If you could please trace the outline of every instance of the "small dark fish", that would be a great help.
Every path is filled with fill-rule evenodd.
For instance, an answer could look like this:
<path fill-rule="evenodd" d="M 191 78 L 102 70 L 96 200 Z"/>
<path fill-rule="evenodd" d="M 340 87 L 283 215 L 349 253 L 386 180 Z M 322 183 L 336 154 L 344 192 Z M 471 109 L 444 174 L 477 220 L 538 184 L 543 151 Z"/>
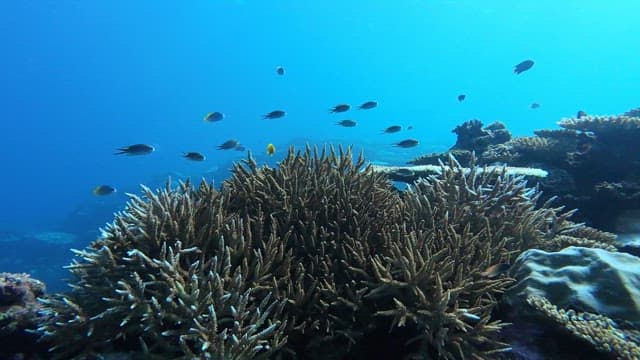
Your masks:
<path fill-rule="evenodd" d="M 407 128 L 407 130 L 412 130 L 413 128 L 412 124 L 411 126 L 410 124 Z"/>
<path fill-rule="evenodd" d="M 394 146 L 396 147 L 409 148 L 417 146 L 419 142 L 417 140 L 413 139 L 405 139 L 393 145 Z"/>
<path fill-rule="evenodd" d="M 235 148 L 239 143 L 237 140 L 233 139 L 229 139 L 217 147 L 218 150 L 227 150 Z"/>
<path fill-rule="evenodd" d="M 359 106 L 360 111 L 361 110 L 370 109 L 377 107 L 378 103 L 375 101 L 367 101 Z"/>
<path fill-rule="evenodd" d="M 238 151 L 245 151 L 246 149 L 246 147 L 242 145 L 238 144 L 237 146 L 236 144 L 235 150 Z"/>
<path fill-rule="evenodd" d="M 332 113 L 336 113 L 345 112 L 349 110 L 350 109 L 350 105 L 348 104 L 340 104 L 333 107 L 333 108 L 329 110 Z"/>
<path fill-rule="evenodd" d="M 464 101 L 466 97 L 466 95 L 465 94 L 461 94 L 457 96 L 457 100 L 460 102 Z"/>
<path fill-rule="evenodd" d="M 575 116 L 579 119 L 582 119 L 580 118 L 585 117 L 589 115 L 584 111 L 581 110 L 577 112 L 577 116 Z"/>
<path fill-rule="evenodd" d="M 383 133 L 389 133 L 387 134 L 394 133 L 401 131 L 401 126 L 397 125 L 387 127 L 384 131 L 383 129 Z"/>
<path fill-rule="evenodd" d="M 286 112 L 281 110 L 275 110 L 268 113 L 263 116 L 263 119 L 275 119 L 284 117 L 286 114 Z"/>
<path fill-rule="evenodd" d="M 356 122 L 352 120 L 343 120 L 338 122 L 335 124 L 345 127 L 354 127 L 356 126 Z"/>
<path fill-rule="evenodd" d="M 281 66 L 277 66 L 276 71 L 277 74 L 282 76 L 283 75 L 285 74 L 285 69 Z"/>
<path fill-rule="evenodd" d="M 532 103 L 530 106 L 531 109 L 536 109 L 540 107 L 540 104 L 538 103 Z"/>
<path fill-rule="evenodd" d="M 526 60 L 520 63 L 515 66 L 513 71 L 515 74 L 519 74 L 530 69 L 534 64 L 534 61 L 530 60 Z"/>
<path fill-rule="evenodd" d="M 479 274 L 482 276 L 490 278 L 494 278 L 505 273 L 510 269 L 511 265 L 506 263 L 499 263 L 491 266 L 481 273 Z"/>
<path fill-rule="evenodd" d="M 209 112 L 204 116 L 203 120 L 209 122 L 215 122 L 220 121 L 224 119 L 224 114 L 220 112 Z"/>
<path fill-rule="evenodd" d="M 415 172 L 409 169 L 405 168 L 399 168 L 394 171 L 394 173 L 397 175 L 403 177 L 411 177 L 415 175 Z"/>
<path fill-rule="evenodd" d="M 146 144 L 133 144 L 135 145 L 125 146 L 127 147 L 117 148 L 118 152 L 114 153 L 116 155 L 122 154 L 133 155 L 143 155 L 148 154 L 154 151 L 155 149 L 154 147 Z"/>
<path fill-rule="evenodd" d="M 194 161 L 203 161 L 207 158 L 204 155 L 198 152 L 188 152 L 183 155 L 183 156 L 188 159 Z"/>
<path fill-rule="evenodd" d="M 93 190 L 92 193 L 97 196 L 102 196 L 109 195 L 116 192 L 116 188 L 113 187 L 109 185 L 98 185 L 100 186 L 96 186 Z"/>

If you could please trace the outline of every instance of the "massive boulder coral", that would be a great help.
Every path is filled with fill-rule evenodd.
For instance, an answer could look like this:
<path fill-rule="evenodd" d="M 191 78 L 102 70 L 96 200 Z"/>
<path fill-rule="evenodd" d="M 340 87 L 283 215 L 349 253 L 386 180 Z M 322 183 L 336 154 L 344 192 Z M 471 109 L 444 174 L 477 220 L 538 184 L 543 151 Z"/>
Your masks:
<path fill-rule="evenodd" d="M 263 358 L 362 359 L 379 356 L 456 359 L 489 359 L 510 348 L 497 336 L 505 325 L 492 317 L 493 308 L 513 279 L 484 273 L 492 265 L 509 262 L 528 247 L 560 247 L 559 238 L 587 234 L 582 227 L 567 220 L 572 213 L 538 201 L 540 193 L 527 187 L 524 178 L 506 174 L 500 170 L 481 172 L 473 164 L 467 172 L 451 157 L 438 174 L 416 183 L 412 190 L 400 194 L 383 174 L 376 173 L 363 157 L 354 158 L 350 149 L 306 150 L 298 153 L 292 149 L 276 169 L 258 165 L 252 157 L 234 167 L 232 177 L 223 183 L 219 191 L 205 181 L 195 188 L 189 181 L 174 189 L 168 187 L 156 192 L 144 188 L 142 197 L 132 196 L 128 206 L 90 247 L 76 252 L 80 258 L 68 267 L 74 275 L 71 293 L 44 301 L 49 318 L 39 329 L 55 345 L 51 351 L 60 358 L 103 354 L 113 351 L 133 351 L 146 357 L 232 359 Z"/>

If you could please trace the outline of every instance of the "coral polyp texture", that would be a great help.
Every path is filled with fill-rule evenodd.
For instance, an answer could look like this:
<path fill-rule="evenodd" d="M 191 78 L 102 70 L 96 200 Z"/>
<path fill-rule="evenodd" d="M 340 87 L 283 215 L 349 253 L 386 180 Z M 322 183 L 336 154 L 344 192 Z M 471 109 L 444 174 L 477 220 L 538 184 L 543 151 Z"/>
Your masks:
<path fill-rule="evenodd" d="M 487 276 L 485 270 L 492 265 L 508 263 L 525 250 L 534 247 L 553 249 L 566 243 L 557 239 L 590 233 L 567 219 L 571 214 L 547 202 L 538 204 L 540 193 L 526 186 L 525 178 L 496 171 L 478 171 L 473 158 L 467 171 L 451 157 L 438 174 L 416 182 L 410 191 L 397 192 L 385 175 L 368 166 L 363 156 L 355 157 L 350 149 L 306 149 L 296 152 L 292 147 L 277 168 L 258 165 L 251 155 L 241 164 L 235 164 L 232 177 L 223 183 L 219 191 L 205 181 L 196 186 L 188 182 L 156 191 L 144 187 L 142 196 L 132 195 L 127 207 L 87 249 L 75 251 L 79 258 L 68 267 L 74 276 L 69 294 L 43 300 L 48 318 L 39 330 L 54 344 L 50 352 L 59 358 L 94 356 L 115 352 L 132 352 L 145 357 L 221 359 L 277 358 L 282 359 L 364 359 L 370 356 L 457 359 L 491 359 L 510 348 L 498 335 L 505 324 L 492 318 L 492 310 L 513 280 L 505 276 Z M 591 239 L 595 244 L 608 238 Z"/>

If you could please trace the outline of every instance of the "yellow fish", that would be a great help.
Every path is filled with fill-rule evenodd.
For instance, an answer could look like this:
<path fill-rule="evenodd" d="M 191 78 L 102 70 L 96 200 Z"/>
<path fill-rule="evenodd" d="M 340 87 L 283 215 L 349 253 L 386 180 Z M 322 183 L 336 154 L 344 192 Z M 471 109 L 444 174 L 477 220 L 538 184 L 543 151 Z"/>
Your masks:
<path fill-rule="evenodd" d="M 276 150 L 275 146 L 271 143 L 270 142 L 267 146 L 266 151 L 268 153 L 266 154 L 270 156 L 274 154 Z"/>

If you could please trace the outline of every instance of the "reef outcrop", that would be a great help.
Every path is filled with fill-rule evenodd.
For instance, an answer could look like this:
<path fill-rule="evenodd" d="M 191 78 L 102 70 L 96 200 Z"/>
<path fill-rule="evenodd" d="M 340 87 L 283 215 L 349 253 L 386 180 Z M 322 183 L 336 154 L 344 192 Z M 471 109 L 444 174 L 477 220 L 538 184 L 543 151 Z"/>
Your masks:
<path fill-rule="evenodd" d="M 467 122 L 453 130 L 458 134 L 458 142 L 447 152 L 422 156 L 410 161 L 411 165 L 433 165 L 453 154 L 465 167 L 470 160 L 471 152 L 475 152 L 478 166 L 505 165 L 518 168 L 538 168 L 549 173 L 544 177 L 531 177 L 532 185 L 537 184 L 548 197 L 556 196 L 563 205 L 580 210 L 576 218 L 598 228 L 610 231 L 617 231 L 617 219 L 623 214 L 640 207 L 640 153 L 637 140 L 640 136 L 640 119 L 638 111 L 634 109 L 622 115 L 606 116 L 582 116 L 578 118 L 566 118 L 558 122 L 560 129 L 547 129 L 535 131 L 535 136 L 515 137 L 487 135 L 478 119 Z M 406 176 L 395 180 L 411 182 L 418 176 Z M 500 126 L 499 131 L 507 131 Z M 640 223 L 640 218 L 632 220 Z"/>
<path fill-rule="evenodd" d="M 27 274 L 0 273 L 0 358 L 4 358 L 18 354 L 28 357 L 36 353 L 45 351 L 46 344 L 37 344 L 38 335 L 35 331 L 42 320 L 39 310 L 42 308 L 36 298 L 43 296 L 45 292 L 45 285 L 40 281 L 32 278 Z"/>

